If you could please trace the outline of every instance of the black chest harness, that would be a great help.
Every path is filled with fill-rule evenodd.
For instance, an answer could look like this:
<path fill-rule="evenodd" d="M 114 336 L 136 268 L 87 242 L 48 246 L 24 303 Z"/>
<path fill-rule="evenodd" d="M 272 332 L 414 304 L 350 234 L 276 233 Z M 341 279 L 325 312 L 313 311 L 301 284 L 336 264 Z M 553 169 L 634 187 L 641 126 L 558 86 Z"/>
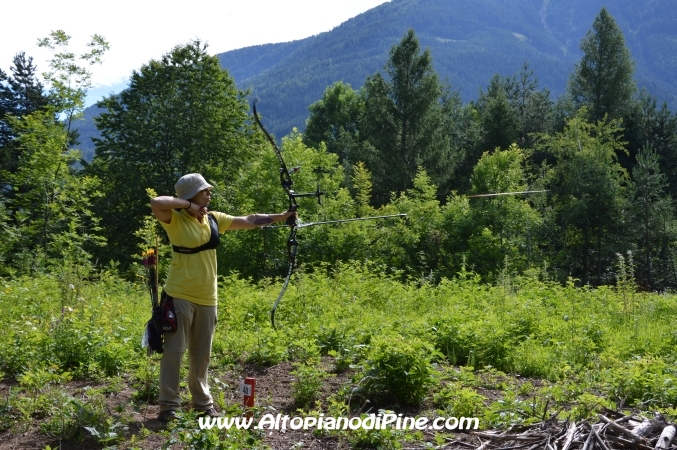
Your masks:
<path fill-rule="evenodd" d="M 220 242 L 220 237 L 218 228 L 218 224 L 216 218 L 210 213 L 208 216 L 211 232 L 210 238 L 208 242 L 200 246 L 195 248 L 191 248 L 181 247 L 173 245 L 173 251 L 178 253 L 185 254 L 191 254 L 198 253 L 205 250 L 209 250 L 217 248 Z"/>

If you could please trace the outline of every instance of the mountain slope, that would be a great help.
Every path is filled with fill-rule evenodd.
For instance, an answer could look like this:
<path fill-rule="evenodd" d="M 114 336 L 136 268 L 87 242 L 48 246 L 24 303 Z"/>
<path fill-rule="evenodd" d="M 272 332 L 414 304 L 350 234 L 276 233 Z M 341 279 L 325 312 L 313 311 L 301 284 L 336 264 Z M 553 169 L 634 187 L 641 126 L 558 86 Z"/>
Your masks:
<path fill-rule="evenodd" d="M 272 131 L 279 136 L 289 133 L 293 126 L 303 128 L 309 104 L 319 99 L 326 87 L 340 79 L 359 89 L 367 76 L 381 70 L 387 59 L 389 49 L 398 42 L 409 28 L 415 29 L 422 46 L 430 48 L 437 71 L 442 79 L 447 79 L 466 101 L 476 98 L 479 89 L 487 84 L 493 74 L 509 75 L 517 73 L 525 60 L 534 69 L 542 87 L 548 87 L 555 97 L 564 92 L 569 74 L 580 57 L 579 45 L 604 3 L 600 0 L 478 0 L 471 2 L 462 0 L 393 0 L 349 20 L 330 31 L 295 43 L 296 47 L 276 48 L 279 52 L 277 64 L 265 67 L 257 75 L 241 76 L 242 55 L 252 47 L 219 54 L 222 64 L 231 71 L 241 88 L 249 89 L 262 100 L 261 108 Z M 677 60 L 677 16 L 669 0 L 617 0 L 607 7 L 625 34 L 627 44 L 637 64 L 636 76 L 640 87 L 644 86 L 661 100 L 667 101 L 674 110 L 677 105 Z"/>
<path fill-rule="evenodd" d="M 358 90 L 368 76 L 382 70 L 391 47 L 399 42 L 409 28 L 414 29 L 422 46 L 430 48 L 438 75 L 461 92 L 464 101 L 475 99 L 480 88 L 485 87 L 494 74 L 515 75 L 526 60 L 535 72 L 541 87 L 548 87 L 555 98 L 565 91 L 568 77 L 580 56 L 579 45 L 604 4 L 624 33 L 627 45 L 636 63 L 636 77 L 640 88 L 644 87 L 661 101 L 667 101 L 672 110 L 677 110 L 677 9 L 671 0 L 507 0 L 392 0 L 355 17 L 328 32 L 292 42 L 255 46 L 218 54 L 221 64 L 230 71 L 240 87 L 261 98 L 260 108 L 267 128 L 279 138 L 289 133 L 294 126 L 303 129 L 308 113 L 308 106 L 320 98 L 326 87 L 339 80 L 349 83 Z M 86 117 L 81 139 L 88 160 L 93 152 L 91 141 L 92 126 L 86 127 L 92 117 Z"/>

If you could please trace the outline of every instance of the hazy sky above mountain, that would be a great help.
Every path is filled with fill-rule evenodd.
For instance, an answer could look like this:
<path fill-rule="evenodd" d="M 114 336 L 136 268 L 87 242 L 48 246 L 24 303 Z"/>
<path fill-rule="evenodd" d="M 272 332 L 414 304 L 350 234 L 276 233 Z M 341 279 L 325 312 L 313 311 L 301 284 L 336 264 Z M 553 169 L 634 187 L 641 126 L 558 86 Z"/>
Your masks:
<path fill-rule="evenodd" d="M 96 2 L 89 0 L 71 0 L 62 4 L 52 0 L 10 1 L 3 5 L 3 24 L 0 28 L 0 68 L 8 72 L 14 55 L 22 51 L 33 57 L 40 73 L 46 70 L 49 52 L 36 46 L 38 38 L 46 37 L 51 30 L 62 29 L 72 37 L 72 51 L 82 53 L 91 34 L 103 35 L 111 46 L 103 65 L 95 67 L 93 79 L 95 88 L 91 92 L 89 104 L 110 92 L 116 92 L 123 89 L 131 72 L 150 60 L 158 58 L 175 46 L 196 38 L 208 43 L 210 51 L 215 54 L 254 45 L 289 41 L 304 38 L 330 30 L 350 18 L 386 2 L 386 0 L 260 0 L 252 2 L 239 0 L 212 1 L 204 0 L 179 1 L 175 0 L 118 0 L 114 2 Z"/>

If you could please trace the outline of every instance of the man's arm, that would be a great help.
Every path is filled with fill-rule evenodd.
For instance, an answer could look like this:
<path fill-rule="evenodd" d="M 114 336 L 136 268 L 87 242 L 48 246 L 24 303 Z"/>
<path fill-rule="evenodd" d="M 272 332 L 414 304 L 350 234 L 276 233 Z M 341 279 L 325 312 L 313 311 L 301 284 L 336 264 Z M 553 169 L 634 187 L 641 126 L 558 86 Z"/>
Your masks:
<path fill-rule="evenodd" d="M 172 213 L 172 209 L 193 209 L 198 212 L 200 205 L 194 204 L 189 201 L 169 196 L 160 196 L 155 198 L 151 199 L 151 208 L 153 213 L 157 219 L 167 224 L 171 223 Z"/>
<path fill-rule="evenodd" d="M 287 212 L 276 214 L 253 214 L 246 216 L 241 216 L 235 217 L 233 221 L 227 230 L 232 230 L 251 229 L 287 220 L 291 216 L 295 216 L 297 211 L 285 211 Z"/>

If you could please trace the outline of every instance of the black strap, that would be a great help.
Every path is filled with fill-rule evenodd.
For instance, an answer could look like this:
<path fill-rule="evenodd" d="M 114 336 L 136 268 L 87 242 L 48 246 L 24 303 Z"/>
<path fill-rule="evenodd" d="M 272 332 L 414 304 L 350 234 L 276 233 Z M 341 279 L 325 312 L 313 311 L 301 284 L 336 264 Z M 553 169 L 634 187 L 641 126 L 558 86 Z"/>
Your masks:
<path fill-rule="evenodd" d="M 196 248 L 191 248 L 181 247 L 173 245 L 173 251 L 178 253 L 185 254 L 191 254 L 198 253 L 205 250 L 209 250 L 217 248 L 220 242 L 220 237 L 218 228 L 218 224 L 216 219 L 210 212 L 208 215 L 211 231 L 210 240 L 206 243 Z"/>

